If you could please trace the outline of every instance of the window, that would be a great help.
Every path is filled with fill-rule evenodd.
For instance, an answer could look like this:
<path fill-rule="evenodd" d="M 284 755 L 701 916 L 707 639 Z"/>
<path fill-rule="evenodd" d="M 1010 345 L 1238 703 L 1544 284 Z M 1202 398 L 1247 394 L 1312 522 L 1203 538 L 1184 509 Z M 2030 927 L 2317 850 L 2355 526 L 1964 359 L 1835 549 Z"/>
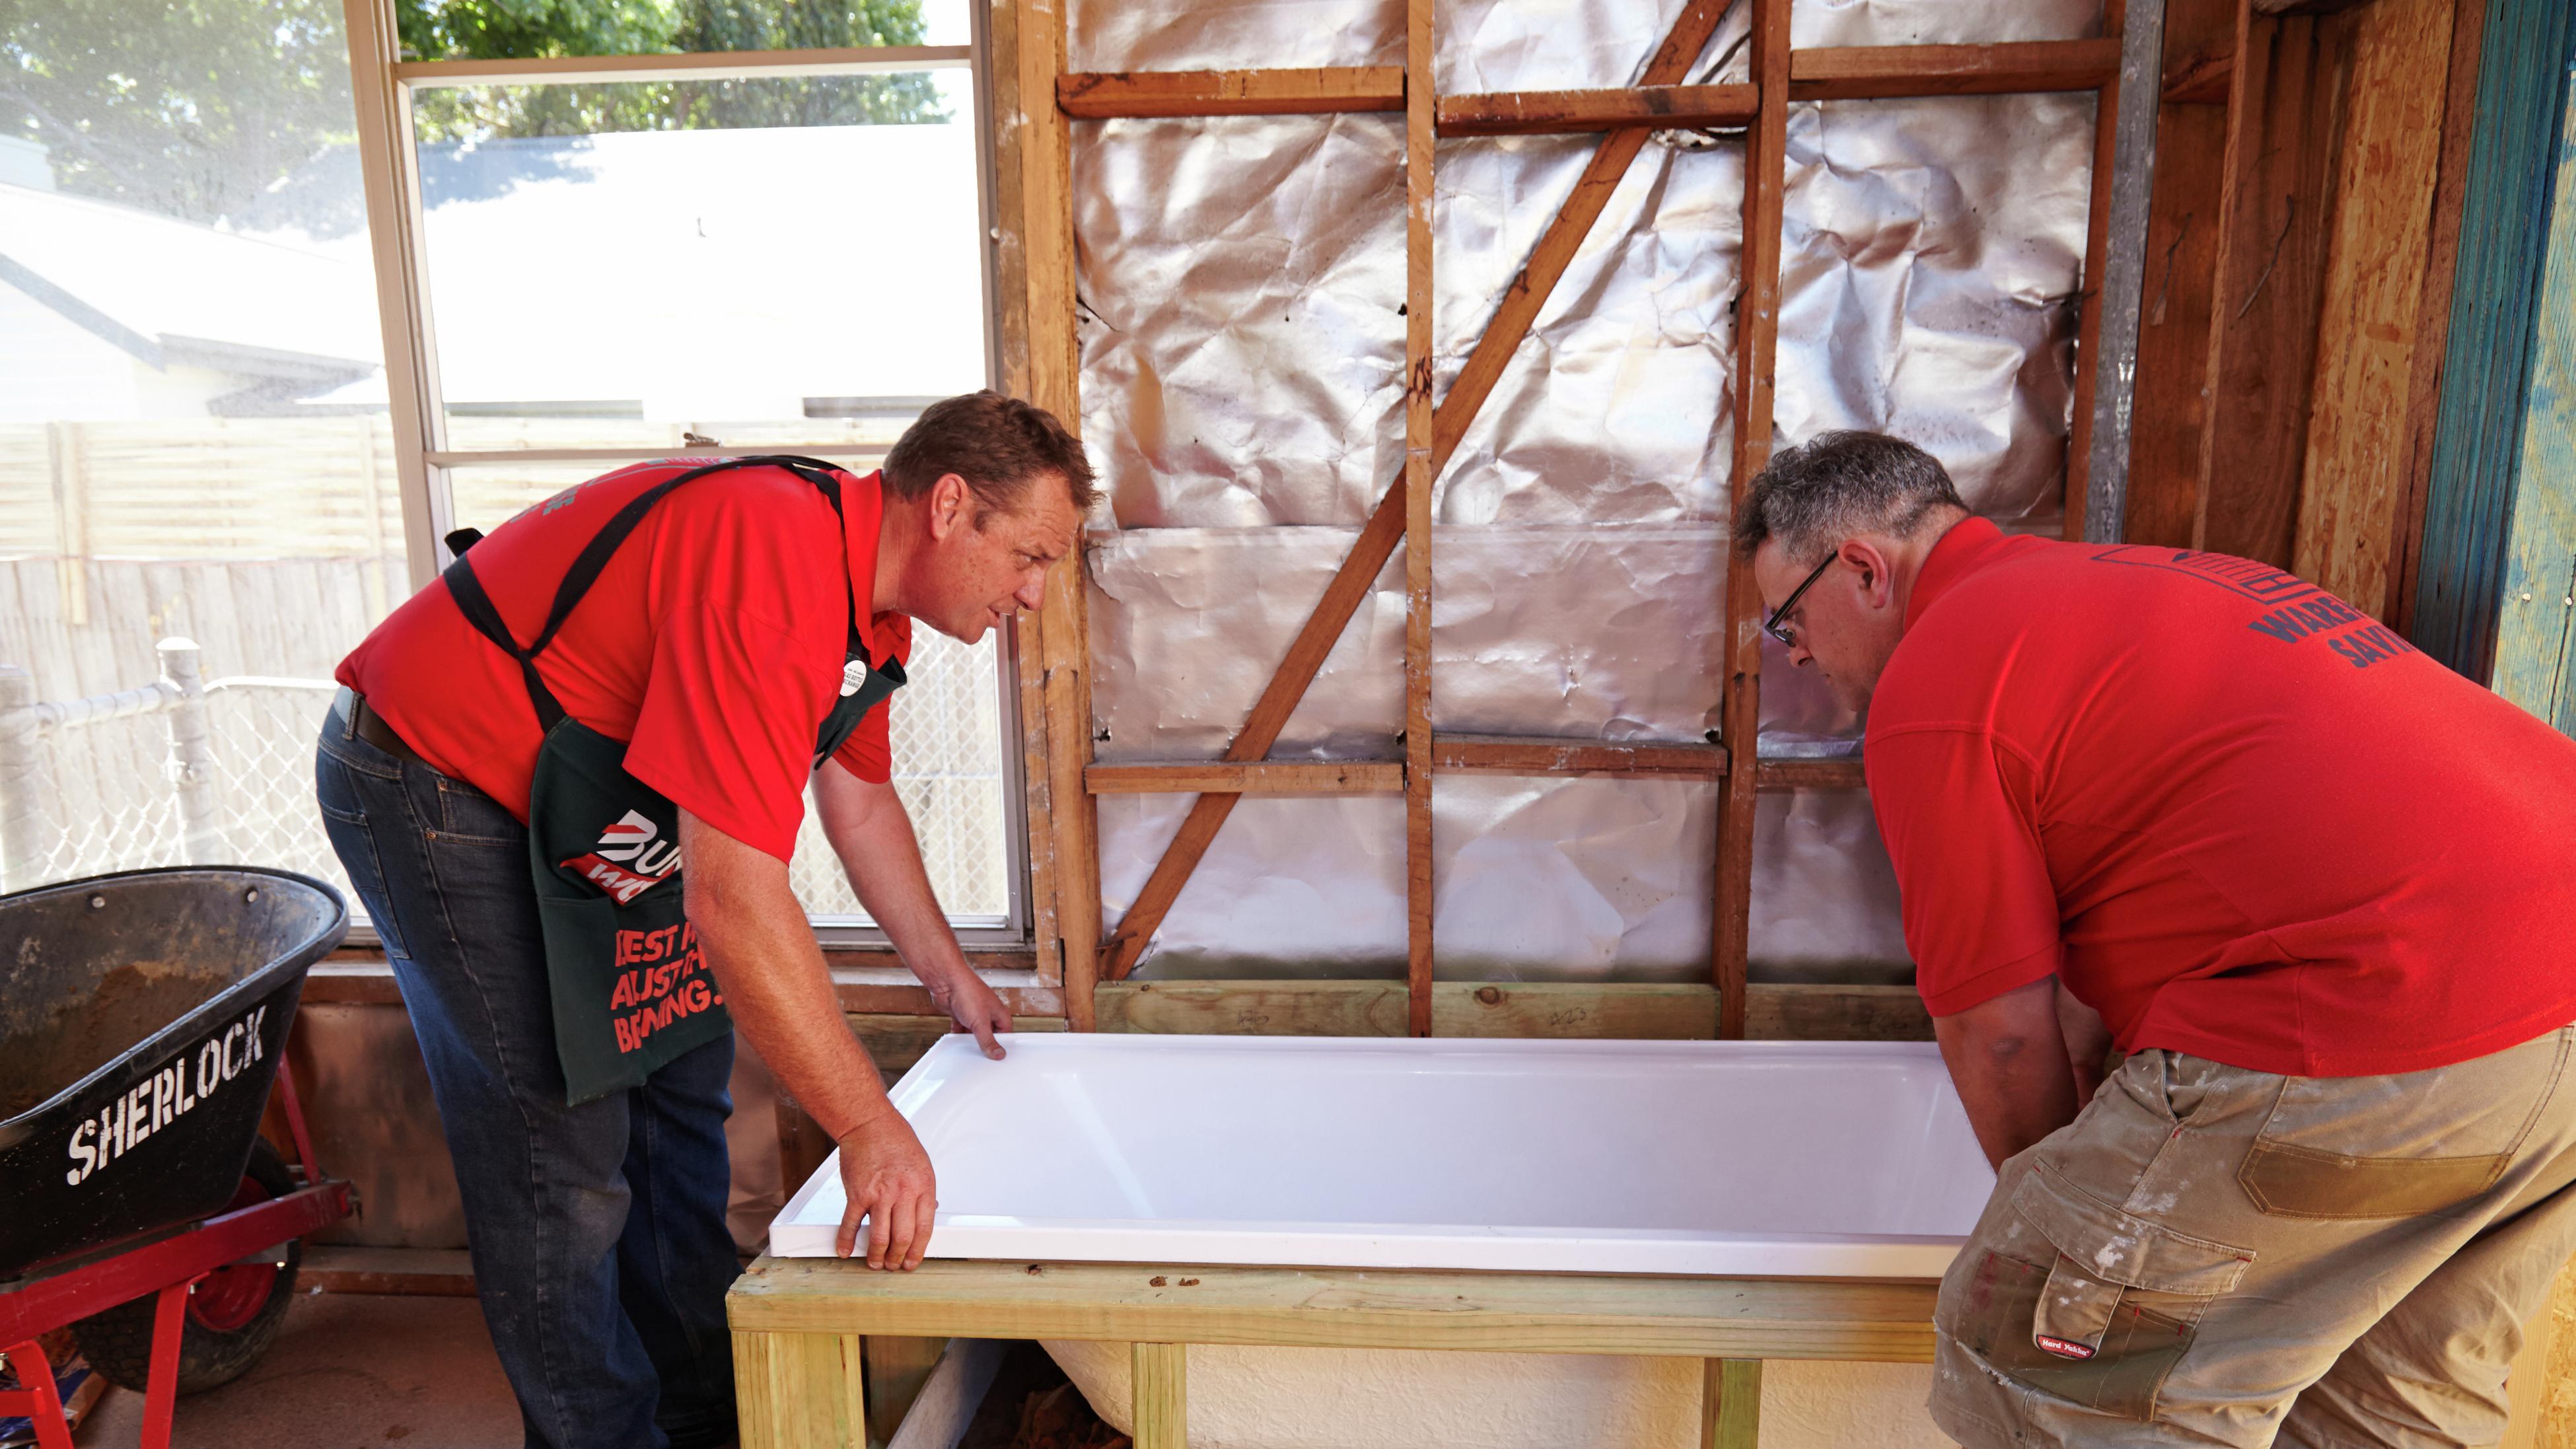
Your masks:
<path fill-rule="evenodd" d="M 180 10 L 25 0 L 0 38 L 0 883 L 9 889 L 129 867 L 248 860 L 340 879 L 311 804 L 311 753 L 337 660 L 408 590 L 394 443 L 383 408 L 350 399 L 383 385 L 369 234 L 358 169 L 346 41 L 336 0 L 212 0 Z"/>
<path fill-rule="evenodd" d="M 930 400 L 983 386 L 992 372 L 982 169 L 983 98 L 966 0 L 852 0 L 837 9 L 765 0 L 650 7 L 595 0 L 543 39 L 477 28 L 475 5 L 430 6 L 405 16 L 402 60 L 386 69 L 382 218 L 399 214 L 403 286 L 387 303 L 417 386 L 382 398 L 415 445 L 430 536 L 466 525 L 487 529 L 571 484 L 641 458 L 772 452 L 808 454 L 865 472 Z M 920 631 L 911 683 L 892 704 L 897 786 L 913 816 L 937 895 L 962 931 L 1015 936 L 1026 917 L 1017 864 L 1014 667 L 1000 635 L 970 649 Z M 869 926 L 810 812 L 791 871 L 798 893 L 827 937 L 856 938 Z"/>
<path fill-rule="evenodd" d="M 8 887 L 132 866 L 223 858 L 338 874 L 310 807 L 310 743 L 339 657 L 448 558 L 436 541 L 461 524 L 488 528 L 563 487 L 642 458 L 794 451 L 866 471 L 929 400 L 985 385 L 991 373 L 981 72 L 967 1 L 577 0 L 534 20 L 489 0 L 341 6 L 337 0 L 207 0 L 179 19 L 104 18 L 70 0 L 34 0 L 0 46 L 0 659 L 0 877 Z M 940 897 L 962 930 L 1015 936 L 1027 916 L 1020 877 L 1014 667 L 999 636 L 971 650 L 923 632 L 910 685 L 892 705 L 898 778 Z M 819 926 L 847 939 L 868 925 L 810 818 L 793 876 Z"/>

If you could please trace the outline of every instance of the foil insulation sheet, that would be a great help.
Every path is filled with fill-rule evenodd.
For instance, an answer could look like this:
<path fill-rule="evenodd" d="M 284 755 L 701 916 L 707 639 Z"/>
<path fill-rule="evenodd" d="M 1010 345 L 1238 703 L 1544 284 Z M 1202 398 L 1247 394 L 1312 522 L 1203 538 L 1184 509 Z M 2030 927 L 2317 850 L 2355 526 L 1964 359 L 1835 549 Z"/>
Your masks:
<path fill-rule="evenodd" d="M 1595 777 L 1532 779 L 1447 773 L 1434 781 L 1434 972 L 1440 980 L 1705 981 L 1714 922 L 1715 784 Z M 1133 975 L 1138 979 L 1402 978 L 1406 961 L 1402 799 L 1392 796 L 1245 797 L 1229 816 Z M 1895 909 L 1895 884 L 1865 796 L 1854 790 L 1765 793 L 1757 807 L 1750 943 L 1754 981 L 1898 983 L 1911 979 Z M 1115 927 L 1181 823 L 1190 796 L 1112 795 L 1099 798 L 1105 921 Z"/>
<path fill-rule="evenodd" d="M 1067 12 L 1067 64 L 1074 71 L 1187 70 L 1404 65 L 1403 6 L 1400 0 L 1070 0 Z"/>
<path fill-rule="evenodd" d="M 1744 153 L 1738 144 L 1693 151 L 1658 139 L 1631 166 L 1464 434 L 1435 490 L 1435 516 L 1446 523 L 1595 525 L 1724 519 L 1733 433 L 1732 322 L 1741 240 Z M 1535 244 L 1574 187 L 1596 148 L 1590 137 L 1504 137 L 1443 142 L 1435 162 L 1435 393 L 1445 397 Z"/>
<path fill-rule="evenodd" d="M 1821 103 L 1793 108 L 1789 120 L 1775 437 L 1791 443 L 1831 429 L 1862 428 L 1904 436 L 1941 459 L 1974 510 L 1998 520 L 2036 522 L 2059 514 L 2072 395 L 2073 343 L 2089 206 L 2094 97 L 2045 94 Z"/>
<path fill-rule="evenodd" d="M 1089 545 L 1097 749 L 1101 760 L 1208 758 L 1224 748 L 1401 462 L 1403 251 L 1400 117 L 1360 115 L 1082 122 L 1074 139 L 1084 427 L 1111 501 Z M 1744 164 L 1740 134 L 1660 132 L 1632 165 L 1435 487 L 1434 714 L 1442 731 L 1699 741 L 1716 727 Z M 1808 103 L 1790 113 L 1775 444 L 1843 426 L 1912 437 L 1943 459 L 1977 510 L 2021 528 L 2048 529 L 2059 508 L 2092 150 L 2091 95 Z M 1684 782 L 1449 775 L 1434 788 L 1437 970 L 1450 979 L 1699 979 L 1708 962 L 1715 789 Z M 1244 800 L 1164 924 L 1140 975 L 1401 974 L 1402 804 L 1385 798 Z M 1857 791 L 1766 794 L 1758 811 L 1753 947 L 1757 979 L 1903 979 L 1892 875 Z M 1435 166 L 1435 387 L 1445 392 L 1593 149 L 1586 138 L 1516 137 L 1443 141 Z M 1072 11 L 1077 70 L 1398 64 L 1401 7 L 1360 1 L 1088 4 Z M 1630 82 L 1681 0 L 1456 0 L 1440 10 L 1437 69 L 1443 91 L 1592 87 Z M 1402 553 L 1376 583 L 1283 733 L 1274 758 L 1389 758 L 1401 753 Z M 1800 0 L 1793 23 L 1800 46 L 2071 38 L 2099 32 L 2099 0 Z M 1849 753 L 1858 728 L 1812 681 L 1771 656 L 1764 669 L 1762 751 L 1776 756 Z M 1187 796 L 1100 799 L 1104 904 L 1122 913 L 1187 808 Z M 1740 5 L 1694 67 L 1694 81 L 1742 69 Z"/>
<path fill-rule="evenodd" d="M 1073 128 L 1083 427 L 1116 527 L 1127 528 L 1359 525 L 1400 469 L 1405 270 L 1400 120 L 1375 114 L 1103 121 Z"/>
<path fill-rule="evenodd" d="M 1067 63 L 1075 71 L 1199 70 L 1404 64 L 1401 0 L 1070 0 Z M 1442 93 L 1568 88 L 1630 83 L 1680 12 L 1684 0 L 1445 0 L 1435 10 L 1435 84 Z M 1793 47 L 1966 43 L 2088 38 L 2100 34 L 2101 0 L 1792 0 Z M 1748 30 L 1747 7 L 1739 1 L 1726 13 L 1692 81 L 1707 80 L 1722 57 L 1729 72 L 1744 72 L 1739 43 Z"/>

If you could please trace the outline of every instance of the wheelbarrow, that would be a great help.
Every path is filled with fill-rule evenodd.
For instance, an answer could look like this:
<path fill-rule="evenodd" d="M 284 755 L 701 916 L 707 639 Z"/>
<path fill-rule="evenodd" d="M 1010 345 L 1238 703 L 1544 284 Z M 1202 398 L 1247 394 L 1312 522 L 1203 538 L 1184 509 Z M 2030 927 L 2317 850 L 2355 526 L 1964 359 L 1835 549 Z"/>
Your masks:
<path fill-rule="evenodd" d="M 321 1176 L 283 1052 L 308 966 L 338 946 L 348 932 L 347 906 L 331 886 L 285 871 L 231 867 L 135 870 L 0 896 L 0 1204 L 0 1344 L 20 1387 L 0 1392 L 0 1414 L 32 1417 L 41 1449 L 72 1449 L 68 1428 L 39 1336 L 69 1325 L 92 1367 L 111 1381 L 146 1390 L 143 1449 L 167 1449 L 176 1394 L 226 1381 L 246 1370 L 273 1341 L 293 1290 L 299 1238 L 350 1213 L 350 1185 Z M 291 1174 L 258 1137 L 273 1086 L 303 1169 Z"/>

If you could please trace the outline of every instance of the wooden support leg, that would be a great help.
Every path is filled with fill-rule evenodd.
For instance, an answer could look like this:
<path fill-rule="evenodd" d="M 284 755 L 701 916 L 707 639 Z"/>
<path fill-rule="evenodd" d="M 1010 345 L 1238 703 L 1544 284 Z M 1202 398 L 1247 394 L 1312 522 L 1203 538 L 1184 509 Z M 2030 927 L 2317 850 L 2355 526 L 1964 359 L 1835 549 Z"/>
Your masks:
<path fill-rule="evenodd" d="M 1760 1360 L 1709 1359 L 1705 1361 L 1701 1449 L 1756 1449 L 1759 1438 L 1760 1394 L 1762 1364 Z"/>
<path fill-rule="evenodd" d="M 836 1449 L 867 1443 L 861 1336 L 855 1334 L 734 1332 L 733 1340 L 741 1449 Z"/>
<path fill-rule="evenodd" d="M 1132 1377 L 1131 1396 L 1134 1449 L 1186 1449 L 1186 1345 L 1138 1342 L 1132 1345 Z"/>
<path fill-rule="evenodd" d="M 871 1433 L 877 1441 L 890 1441 L 946 1351 L 949 1340 L 933 1337 L 893 1337 L 869 1335 L 864 1342 L 865 1374 Z"/>

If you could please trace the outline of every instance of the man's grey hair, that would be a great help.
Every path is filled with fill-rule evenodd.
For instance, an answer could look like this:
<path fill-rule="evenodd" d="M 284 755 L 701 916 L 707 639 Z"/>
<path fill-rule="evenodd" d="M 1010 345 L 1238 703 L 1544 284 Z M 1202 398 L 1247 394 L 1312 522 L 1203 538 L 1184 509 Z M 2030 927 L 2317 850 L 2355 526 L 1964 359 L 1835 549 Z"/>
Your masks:
<path fill-rule="evenodd" d="M 1855 535 L 1869 532 L 1900 540 L 1912 538 L 1939 510 L 1966 507 L 1942 464 L 1920 448 L 1888 435 L 1858 431 L 1835 431 L 1777 453 L 1754 482 L 1733 529 L 1738 549 L 1748 559 L 1765 540 L 1777 539 L 1790 563 L 1810 564 Z"/>

